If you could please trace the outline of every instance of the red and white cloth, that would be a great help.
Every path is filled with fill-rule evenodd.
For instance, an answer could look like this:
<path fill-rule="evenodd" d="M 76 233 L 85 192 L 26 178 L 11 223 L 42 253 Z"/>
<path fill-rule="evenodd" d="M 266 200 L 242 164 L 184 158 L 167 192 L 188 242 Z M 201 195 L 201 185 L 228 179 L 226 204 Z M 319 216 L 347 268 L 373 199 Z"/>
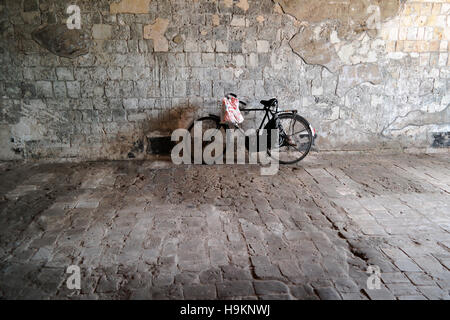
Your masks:
<path fill-rule="evenodd" d="M 243 123 L 244 119 L 239 109 L 239 99 L 236 98 L 231 96 L 230 96 L 223 98 L 222 117 L 222 122 L 225 122 L 233 124 L 238 124 Z"/>

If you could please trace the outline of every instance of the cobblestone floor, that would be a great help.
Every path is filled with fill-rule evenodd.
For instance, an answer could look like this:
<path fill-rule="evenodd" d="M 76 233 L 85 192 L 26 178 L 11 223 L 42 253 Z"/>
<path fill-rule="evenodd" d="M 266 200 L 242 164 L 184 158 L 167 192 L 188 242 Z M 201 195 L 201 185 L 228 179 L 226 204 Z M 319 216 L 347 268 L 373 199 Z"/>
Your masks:
<path fill-rule="evenodd" d="M 174 166 L 161 162 L 112 162 L 69 164 L 0 164 L 0 297 L 18 299 L 32 298 L 39 299 L 297 299 L 449 299 L 450 280 L 450 181 L 449 154 L 432 155 L 361 156 L 347 155 L 311 155 L 300 166 L 283 166 L 277 176 L 262 177 L 258 166 Z M 77 264 L 81 269 L 81 290 L 68 290 L 66 268 Z M 369 264 L 381 267 L 381 289 L 369 291 L 367 284 Z"/>

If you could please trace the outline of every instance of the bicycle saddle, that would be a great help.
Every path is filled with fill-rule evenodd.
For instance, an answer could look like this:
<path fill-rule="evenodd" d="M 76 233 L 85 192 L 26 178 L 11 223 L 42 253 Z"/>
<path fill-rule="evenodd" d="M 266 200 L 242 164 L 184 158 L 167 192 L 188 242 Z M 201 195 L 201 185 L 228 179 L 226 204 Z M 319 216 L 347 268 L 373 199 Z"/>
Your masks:
<path fill-rule="evenodd" d="M 277 104 L 278 102 L 279 101 L 275 98 L 268 100 L 261 100 L 260 103 L 265 106 L 268 107 L 270 107 Z"/>

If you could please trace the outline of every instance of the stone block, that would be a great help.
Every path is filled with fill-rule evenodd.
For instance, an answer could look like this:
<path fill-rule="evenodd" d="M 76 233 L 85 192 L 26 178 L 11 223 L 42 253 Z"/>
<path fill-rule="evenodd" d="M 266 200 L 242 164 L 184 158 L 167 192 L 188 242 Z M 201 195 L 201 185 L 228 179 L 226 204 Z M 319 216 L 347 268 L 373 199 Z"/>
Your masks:
<path fill-rule="evenodd" d="M 185 42 L 185 47 L 184 51 L 187 52 L 199 52 L 199 49 L 198 40 L 193 39 L 191 38 L 187 38 Z"/>
<path fill-rule="evenodd" d="M 62 80 L 71 81 L 75 80 L 74 78 L 73 69 L 68 67 L 60 67 L 56 68 L 56 73 L 58 80 Z"/>
<path fill-rule="evenodd" d="M 136 98 L 128 98 L 123 100 L 123 105 L 125 109 L 137 109 L 139 104 L 139 100 Z"/>
<path fill-rule="evenodd" d="M 92 35 L 94 39 L 99 40 L 103 40 L 110 39 L 112 36 L 113 27 L 111 25 L 101 24 L 95 24 L 92 28 Z"/>
<path fill-rule="evenodd" d="M 289 290 L 287 286 L 283 283 L 279 281 L 255 281 L 254 283 L 255 291 L 257 295 L 271 295 L 284 294 L 288 294 Z"/>
<path fill-rule="evenodd" d="M 395 298 L 393 294 L 388 290 L 386 288 L 382 288 L 380 289 L 371 290 L 367 289 L 363 289 L 363 290 L 371 300 L 395 300 Z"/>
<path fill-rule="evenodd" d="M 264 40 L 259 40 L 256 42 L 257 46 L 257 52 L 260 53 L 266 53 L 270 51 L 270 43 L 268 41 Z"/>
<path fill-rule="evenodd" d="M 57 98 L 65 98 L 67 95 L 66 89 L 66 85 L 64 81 L 54 81 L 53 84 L 53 88 L 54 96 Z"/>
<path fill-rule="evenodd" d="M 225 280 L 231 281 L 242 280 L 251 280 L 252 276 L 249 270 L 230 265 L 226 265 L 221 267 L 223 278 Z"/>
<path fill-rule="evenodd" d="M 151 0 L 122 0 L 119 2 L 115 2 L 110 4 L 110 13 L 113 14 L 121 14 L 125 13 L 134 14 L 144 14 L 149 13 Z"/>
<path fill-rule="evenodd" d="M 67 94 L 69 98 L 79 98 L 81 93 L 80 83 L 77 81 L 67 81 L 66 84 Z"/>
<path fill-rule="evenodd" d="M 272 280 L 270 279 L 279 280 L 284 280 L 277 266 L 273 264 L 271 264 L 268 258 L 264 256 L 257 256 L 255 257 L 251 257 L 252 264 L 254 267 L 254 272 L 256 276 L 258 279 L 267 280 Z"/>
<path fill-rule="evenodd" d="M 221 282 L 222 280 L 220 269 L 214 268 L 203 271 L 199 274 L 199 278 L 201 282 L 206 284 L 210 284 L 218 282 Z"/>
<path fill-rule="evenodd" d="M 24 0 L 23 3 L 23 10 L 24 12 L 28 12 L 39 11 L 39 5 L 38 0 Z"/>
<path fill-rule="evenodd" d="M 217 285 L 218 298 L 220 298 L 241 297 L 251 296 L 254 295 L 254 290 L 252 284 L 252 282 L 248 281 L 233 281 L 229 282 L 219 283 Z"/>
<path fill-rule="evenodd" d="M 36 81 L 35 84 L 37 97 L 44 98 L 48 98 L 53 97 L 53 93 L 52 82 L 48 81 Z"/>
<path fill-rule="evenodd" d="M 188 300 L 206 300 L 215 299 L 217 296 L 216 291 L 216 287 L 213 285 L 187 285 L 189 286 L 184 286 L 183 290 L 184 294 L 184 298 Z"/>
<path fill-rule="evenodd" d="M 231 41 L 230 44 L 230 52 L 233 53 L 242 53 L 242 42 L 240 41 Z"/>
<path fill-rule="evenodd" d="M 204 67 L 210 67 L 215 65 L 215 54 L 213 53 L 202 53 L 202 63 Z"/>
<path fill-rule="evenodd" d="M 234 27 L 245 27 L 246 25 L 246 21 L 245 16 L 240 16 L 234 15 L 231 21 L 230 25 Z"/>
<path fill-rule="evenodd" d="M 221 53 L 225 53 L 229 52 L 229 45 L 228 41 L 221 40 L 217 40 L 216 43 L 216 52 Z"/>
<path fill-rule="evenodd" d="M 321 300 L 342 300 L 341 296 L 338 293 L 334 288 L 330 287 L 325 287 L 323 288 L 318 288 L 315 290 L 317 293 L 317 294 Z"/>

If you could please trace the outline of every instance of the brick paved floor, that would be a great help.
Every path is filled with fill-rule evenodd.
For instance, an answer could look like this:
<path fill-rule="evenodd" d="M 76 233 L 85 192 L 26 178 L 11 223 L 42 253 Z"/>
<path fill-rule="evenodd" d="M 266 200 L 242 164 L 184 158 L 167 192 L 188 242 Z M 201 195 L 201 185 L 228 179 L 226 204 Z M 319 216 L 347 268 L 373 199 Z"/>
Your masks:
<path fill-rule="evenodd" d="M 449 299 L 450 281 L 450 178 L 449 153 L 433 155 L 362 156 L 346 155 L 311 155 L 299 166 L 286 166 L 274 177 L 262 177 L 258 166 L 174 166 L 160 162 L 116 162 L 69 164 L 0 164 L 0 298 L 75 299 L 217 299 Z M 77 264 L 81 269 L 81 290 L 68 290 L 66 268 Z M 367 284 L 369 264 L 381 268 L 381 289 L 369 291 Z"/>

